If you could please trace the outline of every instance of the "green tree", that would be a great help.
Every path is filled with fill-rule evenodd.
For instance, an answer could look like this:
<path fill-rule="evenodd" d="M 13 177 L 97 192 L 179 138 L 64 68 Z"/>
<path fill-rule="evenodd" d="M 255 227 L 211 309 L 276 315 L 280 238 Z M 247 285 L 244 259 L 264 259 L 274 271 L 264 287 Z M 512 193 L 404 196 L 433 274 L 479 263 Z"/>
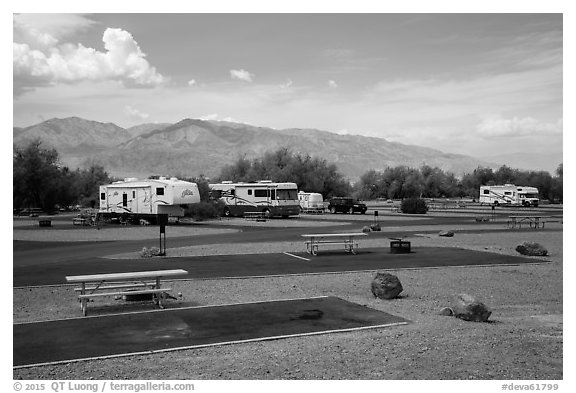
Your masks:
<path fill-rule="evenodd" d="M 40 140 L 35 140 L 23 147 L 14 146 L 13 151 L 13 208 L 32 207 L 39 207 L 46 211 L 52 211 L 55 207 L 58 197 L 61 178 L 61 174 L 59 168 L 59 157 L 56 149 L 46 149 L 42 147 Z"/>
<path fill-rule="evenodd" d="M 313 158 L 308 155 L 294 154 L 286 146 L 275 151 L 264 153 L 262 157 L 250 161 L 244 157 L 238 159 L 236 163 L 223 167 L 217 181 L 229 180 L 236 182 L 250 182 L 262 180 L 271 180 L 277 182 L 295 182 L 301 190 L 321 193 L 326 199 L 335 196 L 346 196 L 351 194 L 352 188 L 350 184 L 339 172 L 335 164 L 328 164 L 324 159 Z"/>

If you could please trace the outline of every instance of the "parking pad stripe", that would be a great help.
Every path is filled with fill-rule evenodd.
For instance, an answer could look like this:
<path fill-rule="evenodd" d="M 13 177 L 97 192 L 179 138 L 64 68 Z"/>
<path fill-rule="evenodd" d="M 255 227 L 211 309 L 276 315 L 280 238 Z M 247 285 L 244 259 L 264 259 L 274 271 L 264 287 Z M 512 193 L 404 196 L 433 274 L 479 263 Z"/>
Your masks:
<path fill-rule="evenodd" d="M 310 261 L 310 259 L 308 258 L 303 257 L 296 255 L 286 252 L 283 253 L 283 254 L 296 258 L 303 260 Z"/>

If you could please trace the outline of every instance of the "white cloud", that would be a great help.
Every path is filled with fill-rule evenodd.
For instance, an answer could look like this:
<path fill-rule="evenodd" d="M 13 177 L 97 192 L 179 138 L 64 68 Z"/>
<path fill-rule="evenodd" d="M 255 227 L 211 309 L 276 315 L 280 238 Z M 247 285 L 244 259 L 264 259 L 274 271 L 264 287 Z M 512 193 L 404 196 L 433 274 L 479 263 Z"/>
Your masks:
<path fill-rule="evenodd" d="M 148 118 L 149 118 L 149 114 L 145 113 L 142 112 L 137 109 L 130 106 L 125 106 L 124 110 L 124 114 L 129 118 L 132 120 L 144 120 Z"/>
<path fill-rule="evenodd" d="M 329 80 L 328 82 L 328 86 L 331 88 L 336 88 L 338 87 L 337 83 L 333 80 Z"/>
<path fill-rule="evenodd" d="M 167 81 L 146 59 L 138 44 L 130 33 L 121 29 L 113 28 L 107 28 L 103 35 L 103 40 L 106 51 L 102 52 L 86 47 L 81 44 L 61 43 L 49 34 L 43 34 L 35 29 L 20 25 L 18 29 L 27 32 L 28 43 L 13 42 L 13 60 L 14 94 L 18 95 L 27 90 L 35 87 L 61 83 L 77 83 L 85 80 L 96 81 L 115 80 L 126 86 L 152 87 L 160 85 Z"/>
<path fill-rule="evenodd" d="M 214 113 L 205 115 L 199 117 L 200 120 L 210 121 L 211 120 L 218 120 L 219 116 L 217 113 Z"/>
<path fill-rule="evenodd" d="M 192 86 L 197 85 L 197 82 L 193 79 L 192 79 L 187 82 L 188 86 Z"/>
<path fill-rule="evenodd" d="M 242 69 L 238 70 L 230 70 L 230 75 L 232 79 L 236 79 L 241 80 L 248 82 L 252 82 L 253 80 L 254 74 L 249 73 L 248 71 Z"/>
<path fill-rule="evenodd" d="M 533 136 L 538 135 L 542 136 L 547 135 L 561 135 L 563 127 L 563 120 L 561 119 L 554 123 L 546 123 L 540 122 L 530 117 L 505 119 L 498 117 L 485 118 L 476 128 L 477 132 L 481 135 L 488 137 L 512 137 Z"/>
<path fill-rule="evenodd" d="M 35 49 L 48 49 L 55 46 L 60 40 L 86 30 L 97 23 L 82 15 L 74 14 L 52 14 L 48 17 L 44 14 L 15 14 L 13 18 L 13 42 L 24 43 Z"/>

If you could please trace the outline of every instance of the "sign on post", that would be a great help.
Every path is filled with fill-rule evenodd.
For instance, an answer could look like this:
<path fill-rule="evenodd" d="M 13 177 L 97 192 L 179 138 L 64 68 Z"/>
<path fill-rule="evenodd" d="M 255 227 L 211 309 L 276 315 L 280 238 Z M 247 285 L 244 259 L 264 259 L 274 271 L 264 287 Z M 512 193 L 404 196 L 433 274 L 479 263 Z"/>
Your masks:
<path fill-rule="evenodd" d="M 165 228 L 168 222 L 168 214 L 157 214 L 157 221 L 159 225 L 160 231 L 160 255 L 165 255 L 166 253 L 166 239 Z"/>

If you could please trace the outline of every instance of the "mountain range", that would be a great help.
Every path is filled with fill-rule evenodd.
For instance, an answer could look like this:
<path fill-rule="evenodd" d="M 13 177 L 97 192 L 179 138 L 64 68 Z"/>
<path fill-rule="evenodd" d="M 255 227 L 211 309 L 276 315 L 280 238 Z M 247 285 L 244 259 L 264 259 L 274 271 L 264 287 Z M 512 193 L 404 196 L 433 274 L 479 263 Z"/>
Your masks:
<path fill-rule="evenodd" d="M 479 166 L 496 167 L 501 165 L 463 155 L 446 153 L 430 148 L 393 142 L 380 138 L 351 135 L 342 135 L 314 129 L 275 129 L 231 122 L 185 119 L 173 124 L 167 123 L 144 124 L 124 129 L 112 123 L 103 123 L 75 117 L 52 119 L 25 128 L 13 127 L 13 143 L 20 146 L 31 140 L 40 139 L 45 147 L 54 147 L 59 153 L 62 163 L 72 168 L 84 168 L 94 164 L 102 165 L 111 175 L 122 177 L 147 177 L 151 175 L 162 175 L 182 177 L 193 177 L 202 174 L 208 177 L 217 177 L 224 165 L 235 163 L 241 156 L 248 159 L 259 158 L 266 152 L 288 147 L 291 151 L 325 159 L 329 163 L 334 163 L 342 174 L 352 180 L 356 180 L 369 169 L 382 170 L 389 166 L 404 165 L 417 168 L 425 164 L 459 175 L 471 172 Z"/>

